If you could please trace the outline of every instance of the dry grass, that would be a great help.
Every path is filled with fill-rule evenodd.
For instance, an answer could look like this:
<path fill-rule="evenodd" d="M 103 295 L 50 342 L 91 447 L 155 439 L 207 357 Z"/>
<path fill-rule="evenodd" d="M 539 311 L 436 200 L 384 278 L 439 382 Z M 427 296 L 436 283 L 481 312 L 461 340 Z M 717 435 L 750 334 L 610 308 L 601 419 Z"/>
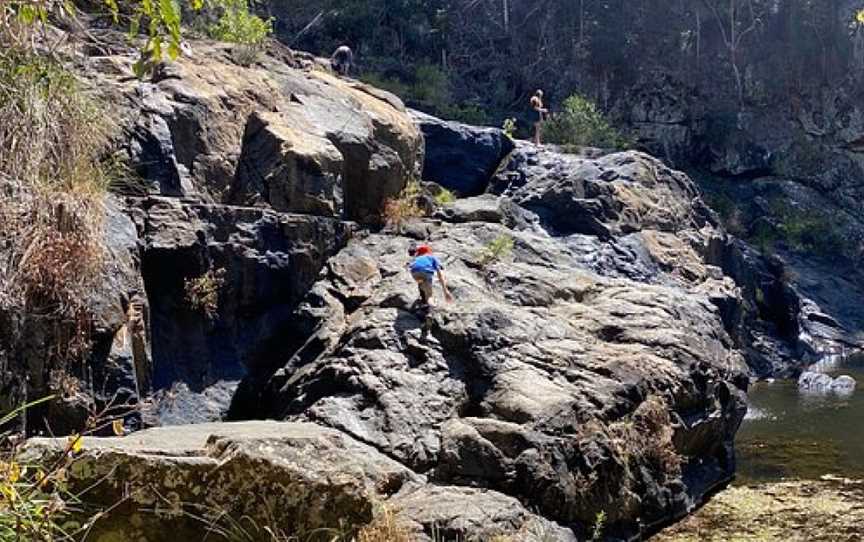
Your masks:
<path fill-rule="evenodd" d="M 207 318 L 212 320 L 217 316 L 219 304 L 219 293 L 224 284 L 226 271 L 223 267 L 218 269 L 211 269 L 198 277 L 185 279 L 184 286 L 186 300 L 193 309 L 203 313 Z"/>
<path fill-rule="evenodd" d="M 12 349 L 31 323 L 38 321 L 50 339 L 46 365 L 56 366 L 55 362 L 83 358 L 89 350 L 91 318 L 86 300 L 100 277 L 103 260 L 103 235 L 104 197 L 108 184 L 99 157 L 108 144 L 111 129 L 97 103 L 80 89 L 74 77 L 56 62 L 34 54 L 7 48 L 0 51 L 0 309 L 18 315 L 18 330 L 11 330 Z"/>
<path fill-rule="evenodd" d="M 672 427 L 668 407 L 663 399 L 652 395 L 638 407 L 629 420 L 613 424 L 610 428 L 610 432 L 624 454 L 637 463 L 646 465 L 656 473 L 661 475 L 661 479 L 670 480 L 681 474 L 681 458 L 676 451 L 673 442 L 674 431 Z"/>
<path fill-rule="evenodd" d="M 384 204 L 381 215 L 382 222 L 386 225 L 395 228 L 398 232 L 402 225 L 412 219 L 419 218 L 425 216 L 424 210 L 420 205 L 418 201 L 422 193 L 422 189 L 417 181 L 411 181 L 405 187 L 397 196 L 387 199 Z"/>
<path fill-rule="evenodd" d="M 400 520 L 398 514 L 388 508 L 385 507 L 376 517 L 372 522 L 364 527 L 357 533 L 356 542 L 412 542 L 412 538 L 409 531 Z"/>

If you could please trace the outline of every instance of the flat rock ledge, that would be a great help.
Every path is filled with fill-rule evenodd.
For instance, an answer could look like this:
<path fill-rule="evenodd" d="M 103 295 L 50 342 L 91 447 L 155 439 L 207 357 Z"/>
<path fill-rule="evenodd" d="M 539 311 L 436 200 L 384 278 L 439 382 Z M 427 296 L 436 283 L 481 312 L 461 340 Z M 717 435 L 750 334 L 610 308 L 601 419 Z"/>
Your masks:
<path fill-rule="evenodd" d="M 334 535 L 348 536 L 388 515 L 411 540 L 426 541 L 442 535 L 447 539 L 508 540 L 576 540 L 570 531 L 529 512 L 515 499 L 493 491 L 426 484 L 426 479 L 364 444 L 336 430 L 308 423 L 254 421 L 159 427 L 121 437 L 84 439 L 83 449 L 68 468 L 69 491 L 85 494 L 86 516 L 97 517 L 88 539 L 99 542 L 132 541 L 140 542 L 210 540 L 235 540 L 241 534 L 243 540 L 272 540 L 264 529 L 300 540 L 332 540 Z M 29 440 L 24 451 L 24 462 L 49 462 L 64 452 L 67 439 L 38 438 Z"/>

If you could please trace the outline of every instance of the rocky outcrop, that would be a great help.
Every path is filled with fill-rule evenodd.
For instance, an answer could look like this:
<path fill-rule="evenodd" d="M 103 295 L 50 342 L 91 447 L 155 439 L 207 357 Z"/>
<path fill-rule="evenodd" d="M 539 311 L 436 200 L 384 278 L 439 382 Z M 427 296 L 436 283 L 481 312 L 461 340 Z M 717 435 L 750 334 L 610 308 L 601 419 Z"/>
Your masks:
<path fill-rule="evenodd" d="M 423 478 L 372 448 L 334 430 L 306 423 L 249 422 L 208 424 L 150 429 L 124 438 L 87 438 L 82 451 L 67 472 L 69 490 L 83 493 L 88 504 L 104 510 L 93 523 L 88 535 L 98 540 L 131 539 L 147 542 L 202 539 L 233 540 L 232 535 L 251 540 L 265 540 L 274 535 L 315 541 L 325 532 L 328 538 L 347 536 L 375 522 L 383 514 L 398 511 L 398 528 L 416 540 L 433 540 L 426 533 L 436 532 L 440 536 L 457 537 L 481 535 L 483 540 L 514 536 L 526 541 L 575 540 L 568 531 L 527 511 L 517 500 L 491 491 L 441 486 L 423 486 Z M 66 439 L 32 439 L 21 456 L 32 461 L 51 461 L 63 453 L 67 445 Z"/>
<path fill-rule="evenodd" d="M 453 133 L 426 139 L 427 154 L 479 194 L 433 210 L 432 216 L 375 229 L 356 224 L 376 220 L 381 204 L 416 176 L 423 140 L 396 98 L 358 83 L 268 56 L 251 68 L 234 66 L 222 47 L 207 44 L 195 49 L 208 63 L 183 59 L 150 84 L 129 83 L 112 70 L 127 66 L 127 57 L 103 57 L 97 81 L 117 98 L 132 160 L 154 194 L 126 198 L 124 241 L 141 266 L 132 273 L 146 294 L 146 304 L 130 299 L 114 329 L 140 330 L 137 341 L 111 343 L 115 358 L 134 368 L 137 389 L 154 390 L 144 422 L 164 425 L 219 418 L 283 420 L 148 431 L 117 440 L 91 440 L 72 470 L 72 483 L 82 488 L 104 479 L 91 498 L 102 506 L 132 494 L 99 528 L 110 538 L 129 522 L 142 538 L 196 532 L 195 520 L 182 511 L 219 511 L 294 535 L 339 524 L 366 525 L 380 517 L 375 503 L 386 502 L 418 539 L 513 537 L 520 540 L 571 540 L 589 538 L 600 523 L 609 539 L 642 537 L 688 512 L 734 474 L 733 437 L 743 417 L 748 368 L 764 337 L 783 345 L 798 329 L 795 315 L 779 315 L 754 332 L 761 310 L 790 292 L 776 282 L 780 272 L 726 235 L 689 177 L 638 151 L 582 157 L 522 143 L 512 147 L 503 133 L 423 120 Z M 410 242 L 430 242 L 443 262 L 456 301 L 419 311 L 414 285 L 406 270 Z M 48 458 L 63 446 L 55 441 L 33 441 L 32 456 Z M 141 506 L 167 513 L 143 517 Z"/>
<path fill-rule="evenodd" d="M 240 388 L 236 402 L 248 408 L 242 415 L 275 417 L 312 422 L 336 428 L 439 483 L 483 487 L 511 495 L 548 518 L 586 535 L 601 511 L 606 514 L 610 536 L 632 536 L 685 513 L 735 468 L 731 440 L 745 412 L 741 394 L 747 368 L 729 332 L 735 323 L 724 321 L 723 310 L 743 303 L 733 281 L 705 257 L 722 236 L 688 179 L 645 155 L 630 152 L 591 160 L 521 146 L 492 186 L 500 195 L 459 201 L 439 216 L 460 218 L 451 223 L 427 222 L 404 231 L 422 231 L 442 259 L 456 302 L 436 308 L 427 319 L 414 309 L 415 295 L 405 268 L 409 238 L 379 233 L 353 240 L 327 264 L 327 271 L 295 313 L 314 333 L 261 388 L 261 379 Z M 490 242 L 512 238 L 513 250 L 488 257 Z"/>
<path fill-rule="evenodd" d="M 355 81 L 337 78 L 317 68 L 304 65 L 279 45 L 249 68 L 232 63 L 228 46 L 197 42 L 193 58 L 183 57 L 166 68 L 160 79 L 148 84 L 127 78 L 133 57 L 122 55 L 102 57 L 91 62 L 92 81 L 117 107 L 117 116 L 128 137 L 127 151 L 132 166 L 148 182 L 146 188 L 170 196 L 193 196 L 214 202 L 235 204 L 266 203 L 278 211 L 311 213 L 367 221 L 376 217 L 384 199 L 399 192 L 409 177 L 419 175 L 422 158 L 422 138 L 397 97 Z"/>
<path fill-rule="evenodd" d="M 110 104 L 119 158 L 130 170 L 110 187 L 122 196 L 109 198 L 104 225 L 104 280 L 86 292 L 91 348 L 68 367 L 55 366 L 46 355 L 70 326 L 47 318 L 23 318 L 19 309 L 0 307 L 0 364 L 10 376 L 2 378 L 5 408 L 61 390 L 71 404 L 48 413 L 34 408 L 35 431 L 46 417 L 55 432 L 75 431 L 85 423 L 91 409 L 110 403 L 138 406 L 142 398 L 159 391 L 152 420 L 210 420 L 223 414 L 237 381 L 277 352 L 296 347 L 291 312 L 313 282 L 327 258 L 341 248 L 354 228 L 341 220 L 377 221 L 384 199 L 400 192 L 409 178 L 418 177 L 424 149 L 421 135 L 396 97 L 358 82 L 334 77 L 276 44 L 249 68 L 233 63 L 228 46 L 196 41 L 193 54 L 161 67 L 152 81 L 140 81 L 130 76 L 134 55 L 124 54 L 123 35 L 107 31 L 102 38 L 117 41 L 104 56 L 78 58 L 85 77 L 82 82 Z M 209 279 L 223 268 L 225 274 L 210 282 L 217 307 L 213 317 L 191 306 L 186 291 L 188 281 Z M 13 345 L 5 334 L 12 328 L 24 340 Z M 129 414 L 137 427 L 138 412 Z M 188 413 L 178 417 L 180 403 Z"/>
<path fill-rule="evenodd" d="M 213 391 L 230 383 L 235 384 L 244 376 L 299 341 L 291 312 L 314 282 L 327 259 L 344 246 L 352 231 L 351 225 L 330 218 L 284 214 L 262 209 L 184 203 L 171 198 L 152 198 L 138 204 L 145 213 L 143 228 L 143 276 L 148 292 L 152 322 L 154 386 L 156 390 L 173 389 L 172 393 L 160 394 L 158 404 L 165 406 L 190 392 L 203 393 L 202 399 L 212 403 Z M 189 299 L 188 282 L 209 276 L 215 305 L 210 315 Z M 227 410 L 231 393 L 216 393 L 222 400 L 222 407 L 208 416 L 218 420 Z M 176 421 L 201 420 L 188 402 L 185 415 Z M 205 411 L 215 410 L 211 405 Z"/>
<path fill-rule="evenodd" d="M 488 128 L 480 128 L 456 122 L 448 122 L 417 111 L 411 110 L 410 114 L 421 130 L 426 143 L 426 150 L 423 168 L 423 181 L 436 183 L 462 196 L 475 196 L 485 192 L 490 179 L 502 161 L 514 149 L 514 141 L 500 129 Z"/>

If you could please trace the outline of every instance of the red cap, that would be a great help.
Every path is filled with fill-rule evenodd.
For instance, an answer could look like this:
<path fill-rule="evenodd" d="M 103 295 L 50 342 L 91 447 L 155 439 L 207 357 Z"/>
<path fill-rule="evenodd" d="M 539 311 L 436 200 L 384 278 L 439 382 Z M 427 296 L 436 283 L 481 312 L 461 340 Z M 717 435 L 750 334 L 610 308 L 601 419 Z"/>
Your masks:
<path fill-rule="evenodd" d="M 430 246 L 426 245 L 421 245 L 417 247 L 416 252 L 417 255 L 420 256 L 433 253 L 432 252 L 432 250 Z"/>

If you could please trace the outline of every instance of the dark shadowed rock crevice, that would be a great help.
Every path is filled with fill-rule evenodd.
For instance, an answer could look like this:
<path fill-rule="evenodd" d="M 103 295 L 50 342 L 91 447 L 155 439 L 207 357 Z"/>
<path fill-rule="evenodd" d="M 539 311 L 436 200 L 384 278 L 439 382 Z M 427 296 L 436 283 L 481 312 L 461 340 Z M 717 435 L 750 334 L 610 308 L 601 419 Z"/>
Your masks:
<path fill-rule="evenodd" d="M 145 243 L 142 272 L 150 301 L 152 320 L 154 388 L 159 391 L 184 383 L 184 391 L 201 392 L 214 385 L 238 381 L 248 374 L 266 366 L 269 360 L 299 345 L 305 339 L 294 330 L 292 311 L 314 282 L 327 259 L 345 245 L 352 232 L 352 225 L 331 218 L 282 214 L 262 209 L 189 204 L 165 198 L 148 200 L 141 205 L 146 211 L 144 234 Z M 217 305 L 215 314 L 211 316 L 196 308 L 188 298 L 187 282 L 215 270 L 224 270 L 220 282 L 214 285 Z"/>

